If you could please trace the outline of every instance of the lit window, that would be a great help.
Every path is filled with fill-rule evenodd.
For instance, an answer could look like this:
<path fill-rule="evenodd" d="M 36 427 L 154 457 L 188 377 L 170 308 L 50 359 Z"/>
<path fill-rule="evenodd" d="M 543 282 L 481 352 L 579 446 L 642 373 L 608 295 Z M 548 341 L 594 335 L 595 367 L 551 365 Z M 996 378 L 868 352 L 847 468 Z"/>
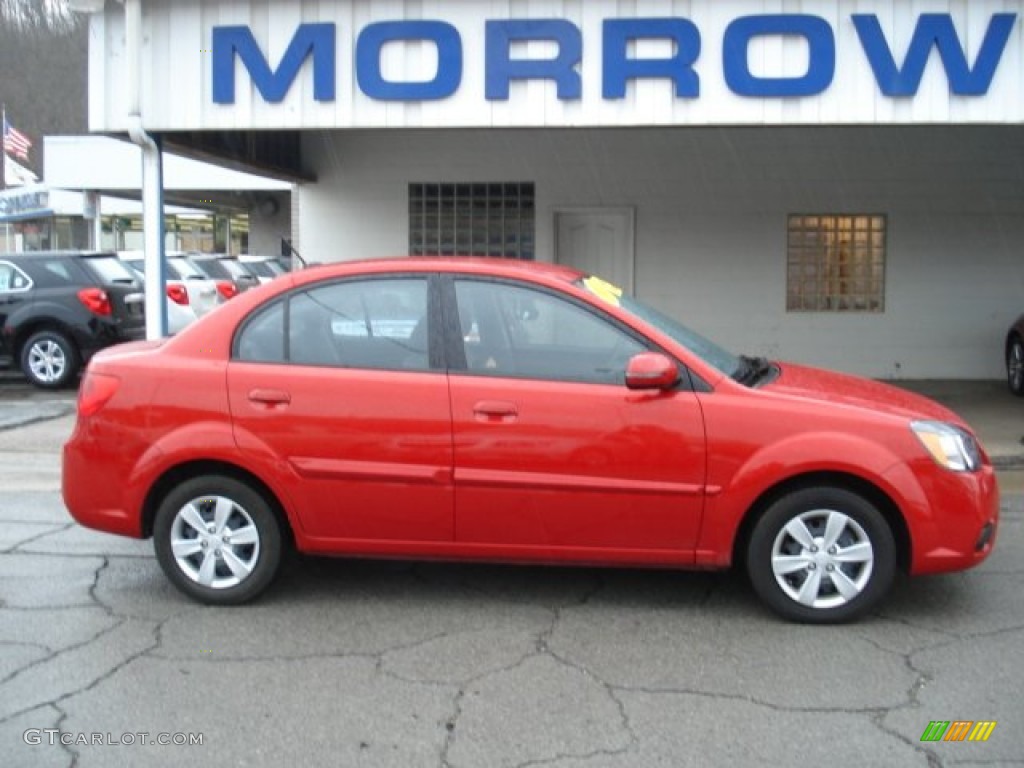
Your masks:
<path fill-rule="evenodd" d="M 886 217 L 881 215 L 790 215 L 788 223 L 787 311 L 880 312 L 884 310 L 884 287 L 886 244 Z"/>
<path fill-rule="evenodd" d="M 534 183 L 411 183 L 409 187 L 409 247 L 411 255 L 462 255 L 491 256 L 532 260 L 534 256 Z"/>

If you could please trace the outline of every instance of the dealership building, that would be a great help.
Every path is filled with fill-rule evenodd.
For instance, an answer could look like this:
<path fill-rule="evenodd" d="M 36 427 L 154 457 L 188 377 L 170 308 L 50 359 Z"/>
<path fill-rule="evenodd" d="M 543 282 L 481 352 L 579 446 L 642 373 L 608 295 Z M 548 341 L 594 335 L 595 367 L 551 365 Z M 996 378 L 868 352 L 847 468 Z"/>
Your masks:
<path fill-rule="evenodd" d="M 1024 305 L 1024 2 L 1011 0 L 844 1 L 618 0 L 429 0 L 281 2 L 266 0 L 109 0 L 90 17 L 89 128 L 271 174 L 296 185 L 291 209 L 291 242 L 308 262 L 428 253 L 494 256 L 566 263 L 601 275 L 736 351 L 800 361 L 882 378 L 997 378 L 1002 376 L 1004 333 Z M 159 204 L 159 174 L 144 180 L 146 205 Z"/>

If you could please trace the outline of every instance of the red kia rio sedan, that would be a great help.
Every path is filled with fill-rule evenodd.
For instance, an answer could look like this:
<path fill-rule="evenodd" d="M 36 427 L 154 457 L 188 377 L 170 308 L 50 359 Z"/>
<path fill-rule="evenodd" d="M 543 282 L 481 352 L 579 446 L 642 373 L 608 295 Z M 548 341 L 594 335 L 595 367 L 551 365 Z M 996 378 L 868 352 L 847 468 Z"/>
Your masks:
<path fill-rule="evenodd" d="M 124 344 L 94 356 L 81 383 L 76 426 L 63 454 L 63 496 L 72 516 L 84 526 L 132 537 L 153 537 L 158 561 L 176 587 L 203 603 L 239 603 L 254 597 L 272 583 L 285 545 L 304 552 L 354 556 L 707 569 L 745 568 L 756 591 L 779 615 L 804 622 L 848 621 L 879 604 L 899 568 L 914 575 L 976 566 L 991 553 L 997 529 L 998 491 L 992 466 L 971 430 L 954 413 L 927 399 L 875 382 L 787 363 L 733 355 L 599 278 L 557 266 L 501 260 L 406 258 L 325 266 L 290 274 L 226 303 L 170 340 Z"/>

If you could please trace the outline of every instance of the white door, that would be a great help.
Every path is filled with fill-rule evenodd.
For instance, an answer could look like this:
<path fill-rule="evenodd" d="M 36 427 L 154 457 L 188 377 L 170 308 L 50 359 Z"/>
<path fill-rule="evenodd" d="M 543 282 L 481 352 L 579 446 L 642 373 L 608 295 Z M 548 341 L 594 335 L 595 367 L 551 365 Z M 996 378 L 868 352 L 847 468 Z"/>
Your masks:
<path fill-rule="evenodd" d="M 633 294 L 634 252 L 634 210 L 630 208 L 602 208 L 592 209 L 569 210 L 556 212 L 556 259 L 558 263 L 573 267 L 589 274 L 595 274 L 622 288 L 626 293 Z"/>

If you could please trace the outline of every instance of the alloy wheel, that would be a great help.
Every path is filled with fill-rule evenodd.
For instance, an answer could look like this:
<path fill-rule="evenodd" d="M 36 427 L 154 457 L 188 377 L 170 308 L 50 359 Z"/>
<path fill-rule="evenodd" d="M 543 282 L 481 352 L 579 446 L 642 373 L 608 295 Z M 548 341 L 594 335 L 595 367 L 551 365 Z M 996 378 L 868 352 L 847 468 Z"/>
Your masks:
<path fill-rule="evenodd" d="M 214 590 L 236 587 L 250 576 L 260 557 L 260 537 L 258 529 L 249 513 L 238 503 L 224 496 L 204 496 L 191 500 L 179 509 L 171 525 L 170 536 L 171 551 L 178 568 L 193 582 Z"/>
<path fill-rule="evenodd" d="M 862 526 L 849 516 L 835 510 L 817 509 L 805 512 L 793 518 L 780 530 L 773 543 L 771 553 L 771 566 L 778 586 L 793 600 L 809 608 L 826 609 L 842 606 L 858 597 L 870 581 L 874 563 L 874 550 L 870 539 Z"/>
<path fill-rule="evenodd" d="M 68 363 L 67 356 L 63 348 L 54 340 L 47 338 L 38 341 L 31 346 L 28 352 L 28 364 L 34 377 L 43 384 L 52 384 L 59 381 L 64 377 Z"/>

